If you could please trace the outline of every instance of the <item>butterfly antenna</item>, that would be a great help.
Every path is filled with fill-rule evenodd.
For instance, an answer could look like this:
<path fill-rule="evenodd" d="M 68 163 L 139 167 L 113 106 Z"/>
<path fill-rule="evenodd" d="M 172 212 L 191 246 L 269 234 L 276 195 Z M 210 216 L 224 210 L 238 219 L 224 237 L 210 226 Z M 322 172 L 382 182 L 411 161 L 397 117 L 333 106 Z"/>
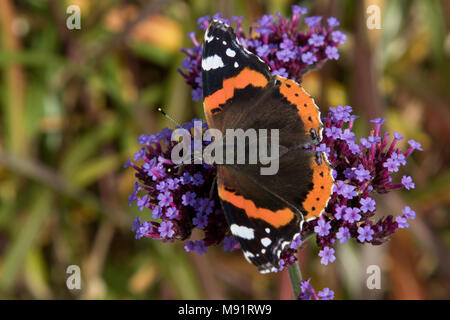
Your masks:
<path fill-rule="evenodd" d="M 156 109 L 166 117 L 166 118 L 177 126 L 180 127 L 182 127 L 181 124 L 174 119 L 168 115 L 167 114 L 161 107 L 159 107 Z M 203 159 L 198 157 L 195 157 L 193 154 L 191 160 L 201 160 L 203 163 Z M 174 168 L 177 168 L 181 165 L 179 165 Z"/>
<path fill-rule="evenodd" d="M 161 113 L 162 113 L 164 117 L 165 117 L 170 121 L 176 125 L 176 126 L 181 127 L 181 124 L 174 119 L 168 115 L 167 114 L 161 107 L 158 107 L 157 110 Z"/>

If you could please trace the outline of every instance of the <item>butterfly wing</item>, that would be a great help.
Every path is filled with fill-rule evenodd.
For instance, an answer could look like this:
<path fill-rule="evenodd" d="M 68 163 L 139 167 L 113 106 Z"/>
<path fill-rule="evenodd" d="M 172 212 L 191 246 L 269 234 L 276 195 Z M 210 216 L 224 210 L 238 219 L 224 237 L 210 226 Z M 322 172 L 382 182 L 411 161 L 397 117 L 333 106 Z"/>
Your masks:
<path fill-rule="evenodd" d="M 333 181 L 330 168 L 325 154 L 305 149 L 305 146 L 320 142 L 322 126 L 319 110 L 312 99 L 300 85 L 291 80 L 272 76 L 268 67 L 260 58 L 244 49 L 237 40 L 232 28 L 218 21 L 213 21 L 205 34 L 202 63 L 202 73 L 205 115 L 210 128 L 216 128 L 225 133 L 227 129 L 257 129 L 278 129 L 280 150 L 279 167 L 275 175 L 261 175 L 262 164 L 240 164 L 218 165 L 218 190 L 231 231 L 239 242 L 247 259 L 258 267 L 261 272 L 273 271 L 279 268 L 279 257 L 281 252 L 301 230 L 303 220 L 317 217 L 326 206 L 331 193 Z M 277 142 L 268 136 L 269 151 L 272 143 Z M 250 150 L 250 142 L 246 140 L 246 151 Z"/>

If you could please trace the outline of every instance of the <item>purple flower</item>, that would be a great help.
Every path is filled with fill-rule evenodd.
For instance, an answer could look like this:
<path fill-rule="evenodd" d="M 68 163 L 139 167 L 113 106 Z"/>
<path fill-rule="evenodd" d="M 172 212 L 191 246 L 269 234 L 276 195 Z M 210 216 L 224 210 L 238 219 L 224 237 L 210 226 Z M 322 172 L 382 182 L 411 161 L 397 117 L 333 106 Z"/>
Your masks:
<path fill-rule="evenodd" d="M 170 206 L 170 205 L 173 201 L 173 198 L 170 192 L 165 192 L 163 193 L 159 193 L 157 197 L 158 201 L 159 199 L 159 204 L 161 207 L 165 207 Z"/>
<path fill-rule="evenodd" d="M 138 197 L 137 204 L 137 205 L 140 211 L 142 211 L 144 207 L 147 207 L 149 203 L 149 200 L 148 195 L 144 195 L 143 197 L 139 198 Z"/>
<path fill-rule="evenodd" d="M 380 125 L 385 124 L 383 123 L 387 120 L 384 118 L 377 118 L 369 121 L 378 125 Z"/>
<path fill-rule="evenodd" d="M 213 201 L 208 198 L 197 198 L 196 202 L 194 205 L 195 210 L 199 213 L 203 213 L 210 214 L 214 205 L 214 201 Z"/>
<path fill-rule="evenodd" d="M 342 191 L 341 195 L 348 199 L 351 199 L 358 195 L 357 194 L 355 190 L 355 186 L 345 184 Z"/>
<path fill-rule="evenodd" d="M 202 88 L 196 88 L 191 91 L 193 101 L 195 102 L 201 100 L 203 97 Z"/>
<path fill-rule="evenodd" d="M 346 227 L 340 227 L 337 233 L 336 234 L 337 239 L 341 240 L 340 241 L 340 243 L 346 243 L 349 238 L 350 240 L 350 236 L 351 237 L 349 229 Z"/>
<path fill-rule="evenodd" d="M 307 64 L 310 65 L 314 64 L 317 60 L 316 56 L 314 54 L 310 52 L 305 52 L 307 53 L 303 53 L 301 56 L 302 61 Z"/>
<path fill-rule="evenodd" d="M 403 176 L 402 181 L 401 181 L 403 186 L 408 190 L 416 188 L 415 187 L 415 185 L 412 179 L 412 177 L 408 176 Z"/>
<path fill-rule="evenodd" d="M 336 213 L 335 213 L 334 217 L 339 220 L 342 219 L 342 215 L 345 214 L 345 209 L 348 208 L 344 205 L 337 205 L 335 208 Z"/>
<path fill-rule="evenodd" d="M 331 36 L 334 42 L 337 42 L 339 44 L 345 44 L 347 36 L 343 33 L 340 31 L 333 31 L 331 34 Z"/>
<path fill-rule="evenodd" d="M 420 143 L 415 141 L 415 140 L 410 139 L 412 140 L 407 141 L 409 142 L 408 143 L 412 149 L 419 150 L 419 151 L 423 151 L 423 150 Z"/>
<path fill-rule="evenodd" d="M 144 158 L 146 154 L 146 152 L 145 148 L 141 148 L 139 151 L 134 154 L 134 161 L 138 161 Z"/>
<path fill-rule="evenodd" d="M 329 265 L 327 264 L 330 263 L 334 262 L 336 258 L 335 258 L 334 254 L 335 250 L 334 249 L 327 246 L 328 247 L 323 248 L 319 253 L 319 257 L 321 257 L 321 264 L 325 265 Z"/>
<path fill-rule="evenodd" d="M 149 144 L 154 142 L 157 141 L 156 136 L 147 134 L 141 134 L 137 140 L 139 144 L 144 146 L 149 145 Z"/>
<path fill-rule="evenodd" d="M 348 143 L 349 151 L 353 154 L 355 155 L 361 153 L 360 147 L 355 143 L 353 142 L 346 142 Z"/>
<path fill-rule="evenodd" d="M 303 292 L 309 291 L 313 289 L 312 285 L 310 284 L 310 280 L 312 279 L 307 279 L 309 280 L 301 281 L 300 283 L 300 287 Z"/>
<path fill-rule="evenodd" d="M 209 24 L 210 16 L 208 15 L 206 16 L 201 17 L 197 20 L 197 24 L 202 30 L 206 30 Z"/>
<path fill-rule="evenodd" d="M 260 19 L 256 21 L 259 26 L 260 27 L 256 27 L 255 30 L 260 33 L 263 34 L 268 35 L 266 34 L 272 33 L 271 26 L 274 21 L 275 18 L 272 15 L 266 14 Z"/>
<path fill-rule="evenodd" d="M 193 192 L 187 191 L 182 197 L 182 204 L 185 206 L 193 206 L 195 202 L 196 196 L 197 195 Z"/>
<path fill-rule="evenodd" d="M 339 59 L 339 54 L 337 48 L 338 47 L 328 46 L 327 46 L 325 50 L 325 54 L 327 55 L 328 59 L 337 60 Z"/>
<path fill-rule="evenodd" d="M 295 250 L 299 248 L 300 248 L 300 247 L 302 243 L 301 236 L 298 236 L 291 242 L 290 247 L 290 248 Z"/>
<path fill-rule="evenodd" d="M 368 142 L 372 144 L 371 145 L 381 142 L 381 138 L 378 136 L 369 136 L 368 138 Z"/>
<path fill-rule="evenodd" d="M 204 229 L 208 224 L 208 220 L 207 215 L 202 215 L 201 213 L 197 213 L 196 217 L 194 218 L 193 219 L 193 224 L 199 229 Z"/>
<path fill-rule="evenodd" d="M 326 144 L 325 143 L 321 143 L 317 148 L 316 146 L 316 151 L 323 152 L 327 155 L 329 155 L 330 152 L 330 148 L 326 146 Z"/>
<path fill-rule="evenodd" d="M 400 162 L 397 157 L 397 153 L 393 153 L 391 157 L 384 163 L 383 162 L 383 167 L 387 168 L 389 172 L 398 172 L 400 164 Z"/>
<path fill-rule="evenodd" d="M 327 22 L 330 28 L 334 28 L 339 26 L 340 24 L 338 20 L 334 17 L 329 17 L 327 20 Z"/>
<path fill-rule="evenodd" d="M 317 295 L 322 299 L 320 300 L 333 300 L 334 298 L 334 292 L 328 288 L 324 288 L 321 292 L 320 290 Z"/>
<path fill-rule="evenodd" d="M 361 242 L 365 242 L 365 241 L 369 242 L 372 241 L 374 232 L 371 227 L 372 226 L 367 225 L 363 227 L 358 227 L 358 235 L 359 233 L 358 240 Z"/>
<path fill-rule="evenodd" d="M 166 211 L 166 217 L 172 219 L 176 217 L 179 213 L 178 209 L 174 207 L 169 207 Z"/>
<path fill-rule="evenodd" d="M 237 242 L 233 236 L 228 236 L 230 237 L 225 237 L 223 241 L 223 249 L 225 252 L 229 252 L 233 251 L 238 243 Z"/>
<path fill-rule="evenodd" d="M 295 52 L 291 50 L 287 49 L 283 49 L 285 50 L 277 51 L 276 54 L 277 58 L 282 61 L 286 62 L 290 60 L 295 58 Z"/>
<path fill-rule="evenodd" d="M 404 206 L 406 207 L 402 210 L 402 214 L 403 213 L 405 218 L 411 219 L 415 219 L 416 215 L 415 211 L 414 211 L 408 206 Z"/>
<path fill-rule="evenodd" d="M 152 226 L 151 222 L 146 221 L 142 223 L 141 224 L 140 217 L 136 217 L 138 218 L 134 219 L 133 224 L 132 231 L 136 232 L 135 237 L 137 239 L 139 239 L 143 237 L 152 231 Z"/>
<path fill-rule="evenodd" d="M 316 227 L 315 225 L 314 232 L 315 232 L 320 236 L 327 236 L 329 233 L 330 228 L 331 230 L 331 226 L 330 222 L 327 222 L 323 219 L 319 219 L 317 225 Z"/>
<path fill-rule="evenodd" d="M 288 74 L 285 68 L 280 68 L 280 69 L 273 71 L 272 74 L 277 76 L 284 77 L 288 77 Z"/>
<path fill-rule="evenodd" d="M 311 16 L 304 19 L 305 23 L 311 28 L 316 26 L 319 25 L 320 22 L 322 18 L 321 16 Z"/>
<path fill-rule="evenodd" d="M 334 139 L 337 139 L 341 137 L 342 133 L 342 130 L 343 129 L 332 126 L 334 127 L 328 128 L 326 128 L 325 131 L 326 135 Z"/>
<path fill-rule="evenodd" d="M 360 202 L 361 206 L 361 211 L 365 213 L 375 211 L 376 207 L 376 201 L 369 197 L 366 198 L 361 198 Z"/>
<path fill-rule="evenodd" d="M 370 148 L 372 144 L 370 144 L 372 143 L 367 140 L 369 139 L 364 138 L 360 138 L 360 143 L 363 147 L 368 148 Z"/>
<path fill-rule="evenodd" d="M 161 181 L 156 185 L 156 189 L 160 192 L 168 192 L 169 190 L 168 186 L 166 182 L 167 181 Z"/>
<path fill-rule="evenodd" d="M 330 113 L 331 111 L 331 116 L 332 116 L 334 120 L 341 121 L 349 121 L 350 117 L 350 113 L 352 112 L 352 108 L 350 106 L 346 105 L 347 106 L 337 105 L 336 108 L 332 107 L 329 108 Z"/>
<path fill-rule="evenodd" d="M 267 57 L 269 54 L 271 50 L 269 46 L 270 45 L 265 44 L 261 46 L 256 48 L 256 52 L 258 56 L 263 57 Z"/>
<path fill-rule="evenodd" d="M 167 188 L 170 190 L 174 190 L 178 189 L 178 184 L 179 180 L 177 179 L 173 179 L 169 178 L 166 180 L 167 186 Z"/>
<path fill-rule="evenodd" d="M 345 221 L 347 221 L 351 223 L 353 223 L 357 221 L 360 221 L 361 217 L 360 213 L 359 215 L 360 209 L 356 208 L 346 208 L 345 211 L 345 213 L 343 217 Z"/>
<path fill-rule="evenodd" d="M 187 241 L 185 246 L 184 249 L 188 252 L 197 252 L 198 255 L 202 254 L 206 252 L 206 248 L 204 240 L 200 240 L 198 241 Z"/>
<path fill-rule="evenodd" d="M 408 222 L 407 224 L 407 219 L 405 217 L 401 216 L 397 216 L 396 218 L 396 222 L 397 222 L 399 228 L 408 228 L 409 226 Z"/>
<path fill-rule="evenodd" d="M 308 44 L 313 45 L 311 46 L 319 47 L 324 45 L 324 39 L 325 39 L 323 35 L 316 34 L 312 34 L 308 41 Z M 335 48 L 334 46 L 333 48 Z"/>
<path fill-rule="evenodd" d="M 173 223 L 170 221 L 162 221 L 159 227 L 158 228 L 158 232 L 159 232 L 161 237 L 164 238 L 171 238 L 175 233 L 175 231 L 173 229 Z"/>
<path fill-rule="evenodd" d="M 201 173 L 195 173 L 192 177 L 192 183 L 194 186 L 198 186 L 203 185 L 204 181 L 203 177 Z"/>
<path fill-rule="evenodd" d="M 394 136 L 396 140 L 402 140 L 403 138 L 403 137 L 400 133 L 396 132 L 394 132 Z"/>
<path fill-rule="evenodd" d="M 180 179 L 181 184 L 186 185 L 190 184 L 191 182 L 192 184 L 192 176 L 187 172 L 186 171 Z"/>
<path fill-rule="evenodd" d="M 292 5 L 291 8 L 293 15 L 300 15 L 305 14 L 307 13 L 307 9 L 299 6 L 297 5 Z"/>
<path fill-rule="evenodd" d="M 358 167 L 359 168 L 355 170 L 355 175 L 357 180 L 361 182 L 366 181 L 371 179 L 370 171 L 365 169 L 363 165 L 360 164 Z"/>
<path fill-rule="evenodd" d="M 152 215 L 153 219 L 160 219 L 162 216 L 162 208 L 160 207 L 155 207 L 152 211 Z"/>
<path fill-rule="evenodd" d="M 345 142 L 350 143 L 354 141 L 355 141 L 355 134 L 348 129 L 345 129 L 341 134 L 339 138 L 342 140 L 347 141 Z"/>
<path fill-rule="evenodd" d="M 135 182 L 134 188 L 132 194 L 128 197 L 129 203 L 128 201 L 129 206 L 132 206 L 133 202 L 135 202 L 138 198 L 137 199 L 137 194 L 140 189 L 140 186 L 138 182 Z"/>

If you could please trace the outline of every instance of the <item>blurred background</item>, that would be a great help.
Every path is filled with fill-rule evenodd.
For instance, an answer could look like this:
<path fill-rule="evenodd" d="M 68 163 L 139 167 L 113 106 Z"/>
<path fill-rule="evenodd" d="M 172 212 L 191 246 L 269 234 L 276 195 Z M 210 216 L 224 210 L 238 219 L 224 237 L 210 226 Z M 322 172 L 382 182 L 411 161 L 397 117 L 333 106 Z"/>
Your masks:
<path fill-rule="evenodd" d="M 184 252 L 183 243 L 167 244 L 146 239 L 135 240 L 131 228 L 133 218 L 139 214 L 137 206 L 129 207 L 127 198 L 133 187 L 134 175 L 131 169 L 123 169 L 124 161 L 138 150 L 137 137 L 142 133 L 155 133 L 169 124 L 155 109 L 160 106 L 180 122 L 203 116 L 201 102 L 192 102 L 189 88 L 177 71 L 184 57 L 179 47 L 192 47 L 187 32 L 197 31 L 197 39 L 203 34 L 195 24 L 200 16 L 221 12 L 224 17 L 245 15 L 244 29 L 265 13 L 291 15 L 290 6 L 295 3 L 308 8 L 310 15 L 336 16 L 341 23 L 340 29 L 348 35 L 347 43 L 340 47 L 341 58 L 337 61 L 328 61 L 322 69 L 306 74 L 302 84 L 314 97 L 323 111 L 338 104 L 350 104 L 361 118 L 357 120 L 357 134 L 367 136 L 368 120 L 377 117 L 387 117 L 387 130 L 400 132 L 407 138 L 421 142 L 425 152 L 415 152 L 398 176 L 411 175 L 417 184 L 415 190 L 392 192 L 377 199 L 378 213 L 398 215 L 406 204 L 418 212 L 409 229 L 399 229 L 390 242 L 378 247 L 357 245 L 355 241 L 338 247 L 336 263 L 322 266 L 313 240 L 300 253 L 302 273 L 319 290 L 326 286 L 336 291 L 336 299 L 450 299 L 450 231 L 449 227 L 450 177 L 449 159 L 450 149 L 450 31 L 450 2 L 421 0 L 369 1 L 343 0 L 294 1 L 282 0 L 227 1 L 189 0 L 156 1 L 94 0 L 0 0 L 0 298 L 11 299 L 291 299 L 292 295 L 287 272 L 262 276 L 243 257 L 239 249 L 227 254 L 218 247 L 201 256 Z M 83 281 L 80 290 L 69 290 L 66 286 L 68 265 L 79 265 Z M 381 289 L 369 290 L 366 285 L 367 267 L 378 265 L 381 271 Z M 67 8 L 75 4 L 81 9 L 81 30 L 66 28 Z M 373 4 L 381 8 L 381 29 L 369 29 L 366 24 L 368 6 Z"/>

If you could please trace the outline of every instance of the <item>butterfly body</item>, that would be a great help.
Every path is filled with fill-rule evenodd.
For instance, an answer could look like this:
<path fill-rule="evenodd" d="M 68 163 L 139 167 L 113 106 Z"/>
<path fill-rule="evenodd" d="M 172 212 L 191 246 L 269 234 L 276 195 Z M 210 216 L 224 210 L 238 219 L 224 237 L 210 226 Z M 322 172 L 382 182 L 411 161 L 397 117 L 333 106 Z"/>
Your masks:
<path fill-rule="evenodd" d="M 247 260 L 252 263 L 263 273 L 277 271 L 280 266 L 279 262 L 281 253 L 300 232 L 304 221 L 318 217 L 326 207 L 332 191 L 333 180 L 330 167 L 325 155 L 308 147 L 316 144 L 321 140 L 322 124 L 319 110 L 314 101 L 299 84 L 292 80 L 272 75 L 266 63 L 258 57 L 245 49 L 239 42 L 231 27 L 219 21 L 213 21 L 206 32 L 203 46 L 202 63 L 203 101 L 204 109 L 209 128 L 217 129 L 224 133 L 229 129 L 242 129 L 244 133 L 248 130 L 278 130 L 278 139 L 268 138 L 269 151 L 273 143 L 279 144 L 278 169 L 276 173 L 269 175 L 261 174 L 262 163 L 217 164 L 217 183 L 218 193 L 231 231 L 239 243 Z M 246 141 L 246 151 L 251 150 L 251 141 Z"/>

